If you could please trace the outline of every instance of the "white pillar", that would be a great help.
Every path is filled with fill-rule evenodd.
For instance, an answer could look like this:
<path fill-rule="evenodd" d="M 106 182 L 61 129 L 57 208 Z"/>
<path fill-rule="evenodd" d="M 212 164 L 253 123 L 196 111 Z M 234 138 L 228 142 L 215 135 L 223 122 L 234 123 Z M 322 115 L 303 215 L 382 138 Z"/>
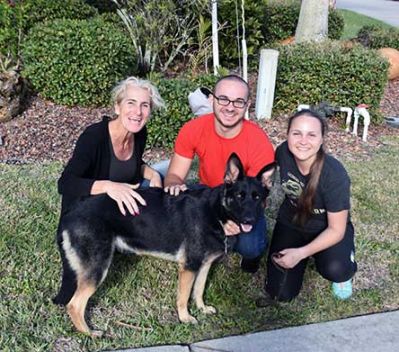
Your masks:
<path fill-rule="evenodd" d="M 219 61 L 218 40 L 218 31 L 217 10 L 217 0 L 212 0 L 212 39 L 213 55 L 213 59 L 214 75 L 217 75 L 219 66 Z"/>
<path fill-rule="evenodd" d="M 242 45 L 243 65 L 243 78 L 247 83 L 248 81 L 248 61 L 247 46 L 246 39 L 245 18 L 245 2 L 246 1 L 242 0 L 241 3 L 242 24 Z"/>
<path fill-rule="evenodd" d="M 270 119 L 271 115 L 274 97 L 275 84 L 276 80 L 277 66 L 279 53 L 277 50 L 269 49 L 261 49 L 260 62 L 258 78 L 257 94 L 255 111 L 257 119 Z"/>

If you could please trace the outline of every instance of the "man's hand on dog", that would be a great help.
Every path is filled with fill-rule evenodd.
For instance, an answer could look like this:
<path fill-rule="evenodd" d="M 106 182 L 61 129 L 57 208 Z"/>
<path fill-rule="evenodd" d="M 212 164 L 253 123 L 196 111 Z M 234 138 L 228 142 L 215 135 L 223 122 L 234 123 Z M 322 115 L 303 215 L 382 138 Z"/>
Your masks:
<path fill-rule="evenodd" d="M 130 214 L 135 215 L 139 214 L 138 202 L 145 207 L 146 204 L 145 200 L 134 190 L 138 188 L 140 184 L 130 185 L 132 184 L 114 182 L 110 181 L 107 185 L 106 193 L 110 197 L 117 202 L 120 211 L 123 215 L 127 215 L 126 214 L 125 206 Z"/>
<path fill-rule="evenodd" d="M 231 220 L 229 220 L 223 225 L 224 231 L 226 236 L 233 236 L 239 234 L 241 231 L 240 226 Z"/>
<path fill-rule="evenodd" d="M 184 184 L 178 184 L 174 185 L 166 186 L 164 189 L 165 192 L 170 194 L 171 195 L 177 196 L 182 192 L 186 191 L 188 189 L 186 185 Z"/>

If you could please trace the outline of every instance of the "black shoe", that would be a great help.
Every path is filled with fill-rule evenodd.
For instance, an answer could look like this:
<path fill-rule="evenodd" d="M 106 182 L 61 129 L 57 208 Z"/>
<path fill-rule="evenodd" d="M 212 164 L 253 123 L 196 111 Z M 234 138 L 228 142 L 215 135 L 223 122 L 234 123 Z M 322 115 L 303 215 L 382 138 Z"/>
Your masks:
<path fill-rule="evenodd" d="M 242 257 L 241 260 L 241 265 L 240 263 L 241 268 L 244 272 L 251 273 L 256 273 L 258 270 L 260 266 L 261 256 L 257 256 L 259 257 L 253 258 L 251 259 Z"/>
<path fill-rule="evenodd" d="M 261 308 L 269 307 L 278 305 L 278 301 L 275 300 L 270 297 L 269 294 L 265 293 L 260 297 L 256 299 L 255 303 L 256 307 Z"/>

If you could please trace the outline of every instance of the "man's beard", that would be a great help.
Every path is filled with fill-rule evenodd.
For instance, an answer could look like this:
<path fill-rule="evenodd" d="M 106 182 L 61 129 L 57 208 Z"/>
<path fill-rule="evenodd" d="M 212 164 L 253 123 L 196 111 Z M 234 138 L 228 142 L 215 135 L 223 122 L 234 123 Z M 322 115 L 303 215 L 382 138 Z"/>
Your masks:
<path fill-rule="evenodd" d="M 241 123 L 244 119 L 245 115 L 244 115 L 233 124 L 229 125 L 225 124 L 219 117 L 217 113 L 214 114 L 217 120 L 221 126 L 228 129 L 232 129 Z"/>

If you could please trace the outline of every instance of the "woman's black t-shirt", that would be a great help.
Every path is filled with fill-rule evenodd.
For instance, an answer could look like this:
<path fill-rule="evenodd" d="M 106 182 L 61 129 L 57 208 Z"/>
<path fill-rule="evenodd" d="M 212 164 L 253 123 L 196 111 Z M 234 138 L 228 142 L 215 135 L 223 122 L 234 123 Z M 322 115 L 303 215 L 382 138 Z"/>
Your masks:
<path fill-rule="evenodd" d="M 293 224 L 293 218 L 297 209 L 297 201 L 303 190 L 306 187 L 309 177 L 302 175 L 297 166 L 293 154 L 289 151 L 287 142 L 283 142 L 276 150 L 276 160 L 280 169 L 280 176 L 281 184 L 285 197 L 279 211 L 277 220 L 285 225 L 297 228 L 302 231 L 315 233 L 323 231 L 328 225 L 327 216 L 327 212 L 337 212 L 350 209 L 350 179 L 343 165 L 336 159 L 330 155 L 326 155 L 315 196 L 313 213 L 303 227 Z M 350 221 L 348 216 L 348 222 Z"/>

